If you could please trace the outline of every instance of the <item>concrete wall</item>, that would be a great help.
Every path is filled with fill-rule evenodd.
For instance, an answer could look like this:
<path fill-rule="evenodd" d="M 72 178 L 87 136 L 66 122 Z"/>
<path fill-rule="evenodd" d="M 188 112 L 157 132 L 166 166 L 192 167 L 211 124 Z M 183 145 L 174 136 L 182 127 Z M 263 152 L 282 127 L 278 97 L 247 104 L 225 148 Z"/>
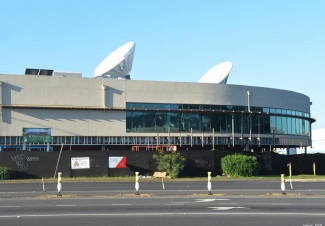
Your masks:
<path fill-rule="evenodd" d="M 75 78 L 43 76 L 9 75 L 0 75 L 1 86 L 0 91 L 1 103 L 6 106 L 17 105 L 60 106 L 112 107 L 119 108 L 125 108 L 125 102 L 169 103 L 188 104 L 235 105 L 247 106 L 247 91 L 250 91 L 250 105 L 255 106 L 290 109 L 310 113 L 310 102 L 309 97 L 295 92 L 266 88 L 232 85 L 222 85 L 195 83 L 122 80 L 82 78 Z M 52 136 L 126 136 L 132 134 L 126 133 L 125 112 L 121 111 L 70 110 L 30 109 L 7 109 L 1 109 L 0 124 L 0 136 L 21 136 L 23 128 L 51 128 Z"/>

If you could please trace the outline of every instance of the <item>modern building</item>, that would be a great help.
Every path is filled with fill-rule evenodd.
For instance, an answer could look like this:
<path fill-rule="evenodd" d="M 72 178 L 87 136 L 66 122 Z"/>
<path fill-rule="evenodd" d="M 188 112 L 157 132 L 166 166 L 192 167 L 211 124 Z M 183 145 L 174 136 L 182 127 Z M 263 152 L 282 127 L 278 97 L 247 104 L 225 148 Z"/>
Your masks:
<path fill-rule="evenodd" d="M 315 120 L 310 117 L 310 99 L 305 95 L 290 91 L 276 89 L 237 85 L 181 82 L 166 82 L 95 78 L 62 77 L 35 75 L 16 75 L 0 74 L 0 144 L 2 148 L 22 148 L 46 145 L 53 147 L 58 147 L 62 144 L 68 145 L 74 148 L 85 146 L 90 150 L 93 146 L 105 148 L 115 145 L 131 149 L 131 146 L 150 147 L 158 145 L 175 146 L 179 149 L 194 148 L 225 150 L 225 149 L 267 151 L 277 148 L 289 148 L 306 147 L 311 145 L 311 125 Z M 42 132 L 50 136 L 42 139 Z M 33 139 L 39 135 L 40 139 Z"/>
<path fill-rule="evenodd" d="M 144 148 L 188 149 L 193 148 L 228 150 L 266 151 L 276 148 L 288 148 L 306 147 L 311 145 L 311 125 L 315 120 L 310 117 L 310 98 L 302 94 L 284 90 L 226 84 L 232 67 L 232 62 L 225 62 L 214 67 L 205 74 L 198 83 L 145 81 L 129 80 L 135 49 L 135 42 L 128 42 L 104 59 L 95 70 L 94 78 L 82 78 L 82 73 L 72 72 L 60 72 L 42 69 L 26 69 L 25 75 L 14 75 L 0 74 L 0 148 L 24 149 L 37 148 L 50 150 L 63 144 L 75 149 L 83 147 L 88 149 L 99 148 L 106 149 L 112 146 L 137 150 Z"/>

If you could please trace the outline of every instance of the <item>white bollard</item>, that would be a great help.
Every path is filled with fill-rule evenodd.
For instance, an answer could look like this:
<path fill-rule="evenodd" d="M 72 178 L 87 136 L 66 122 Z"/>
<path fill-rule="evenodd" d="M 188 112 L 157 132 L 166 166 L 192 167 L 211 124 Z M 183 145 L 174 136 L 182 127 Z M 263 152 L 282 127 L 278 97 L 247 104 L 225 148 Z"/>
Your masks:
<path fill-rule="evenodd" d="M 164 180 L 163 179 L 164 177 L 162 175 L 162 187 L 164 191 L 165 189 Z"/>
<path fill-rule="evenodd" d="M 62 174 L 60 171 L 58 174 L 58 181 L 57 188 L 58 192 L 57 196 L 62 196 L 61 192 L 62 188 L 62 186 L 61 182 L 62 178 L 61 179 Z"/>
<path fill-rule="evenodd" d="M 211 191 L 212 187 L 211 182 L 211 172 L 208 172 L 208 182 L 207 186 L 209 193 L 208 191 L 208 195 L 212 195 Z"/>
<path fill-rule="evenodd" d="M 285 188 L 285 177 L 284 176 L 286 175 L 282 174 L 281 175 L 281 185 L 282 195 L 286 195 Z"/>
<path fill-rule="evenodd" d="M 139 172 L 135 172 L 136 179 L 135 177 L 136 181 L 135 182 L 136 195 L 140 195 L 139 190 Z"/>
<path fill-rule="evenodd" d="M 46 192 L 44 181 L 42 176 L 42 182 L 43 188 L 43 192 Z"/>

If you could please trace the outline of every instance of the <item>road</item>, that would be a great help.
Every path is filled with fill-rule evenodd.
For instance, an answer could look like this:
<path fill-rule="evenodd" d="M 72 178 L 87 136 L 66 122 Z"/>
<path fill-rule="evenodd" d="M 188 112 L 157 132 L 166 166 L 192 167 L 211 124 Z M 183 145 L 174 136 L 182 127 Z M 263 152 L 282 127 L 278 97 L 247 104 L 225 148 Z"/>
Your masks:
<path fill-rule="evenodd" d="M 276 197 L 199 197 L 177 196 L 171 197 L 161 196 L 159 197 L 126 197 L 116 198 L 98 197 L 76 198 L 72 199 L 68 198 L 26 199 L 4 199 L 0 200 L 0 225 L 58 225 L 62 226 L 69 225 L 136 225 L 146 226 L 153 225 L 157 226 L 162 225 L 175 225 L 179 226 L 188 225 L 284 225 L 302 225 L 325 226 L 325 197 L 290 197 L 286 196 Z"/>
<path fill-rule="evenodd" d="M 135 192 L 134 183 L 130 182 L 66 182 L 66 184 L 63 179 L 62 185 L 63 187 L 63 194 L 72 194 L 84 196 L 102 195 L 108 195 L 127 194 Z M 212 181 L 212 193 L 217 194 L 240 195 L 262 195 L 270 193 L 281 193 L 279 181 Z M 162 183 L 158 182 L 140 182 L 140 193 L 147 193 L 157 195 L 180 195 L 203 194 L 207 193 L 207 182 L 166 182 L 164 183 L 166 190 L 162 190 Z M 42 184 L 40 183 L 0 183 L 0 198 L 35 196 L 43 195 Z M 287 193 L 290 194 L 315 195 L 325 195 L 325 182 L 293 182 L 294 191 L 290 189 L 290 184 L 286 182 Z M 57 192 L 56 188 L 57 184 L 55 183 L 46 183 L 45 186 L 47 193 L 45 194 L 56 194 Z"/>

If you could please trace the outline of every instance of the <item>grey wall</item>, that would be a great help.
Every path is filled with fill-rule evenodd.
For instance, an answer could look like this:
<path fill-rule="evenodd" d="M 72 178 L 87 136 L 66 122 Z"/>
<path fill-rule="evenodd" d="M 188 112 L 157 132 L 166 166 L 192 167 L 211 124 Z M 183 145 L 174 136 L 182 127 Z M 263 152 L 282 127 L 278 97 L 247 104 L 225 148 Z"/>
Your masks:
<path fill-rule="evenodd" d="M 251 106 L 257 106 L 290 109 L 310 113 L 310 101 L 308 97 L 302 94 L 289 91 L 266 88 L 232 85 L 220 85 L 196 83 L 123 80 L 84 78 L 71 78 L 43 76 L 9 75 L 0 75 L 1 89 L 0 97 L 3 105 L 10 106 L 10 105 L 45 106 L 106 107 L 125 108 L 125 102 L 170 103 L 181 103 L 223 105 L 247 105 L 247 90 L 251 95 Z M 52 128 L 52 136 L 122 136 L 133 135 L 130 133 L 126 133 L 125 112 L 121 111 L 70 110 L 30 109 L 2 109 L 0 117 L 0 136 L 22 136 L 22 128 Z"/>

